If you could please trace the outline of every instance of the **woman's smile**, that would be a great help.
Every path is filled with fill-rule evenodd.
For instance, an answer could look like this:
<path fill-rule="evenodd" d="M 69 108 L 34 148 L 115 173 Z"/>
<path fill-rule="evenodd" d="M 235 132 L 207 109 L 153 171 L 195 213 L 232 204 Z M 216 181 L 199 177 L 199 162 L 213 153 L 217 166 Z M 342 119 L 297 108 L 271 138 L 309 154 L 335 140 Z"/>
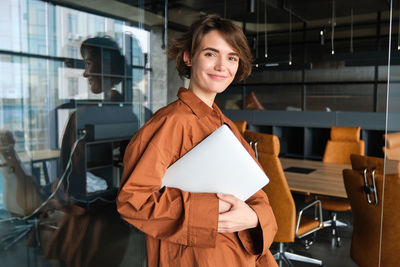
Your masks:
<path fill-rule="evenodd" d="M 222 81 L 226 79 L 228 77 L 226 76 L 214 74 L 208 74 L 211 78 L 218 81 Z"/>

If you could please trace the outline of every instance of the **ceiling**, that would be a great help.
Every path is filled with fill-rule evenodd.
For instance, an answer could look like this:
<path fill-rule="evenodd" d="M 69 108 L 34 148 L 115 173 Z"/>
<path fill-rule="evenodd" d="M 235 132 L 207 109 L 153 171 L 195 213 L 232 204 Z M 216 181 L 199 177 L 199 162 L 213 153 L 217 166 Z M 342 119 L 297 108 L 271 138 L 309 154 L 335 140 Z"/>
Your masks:
<path fill-rule="evenodd" d="M 276 0 L 255 0 L 251 1 L 235 0 L 219 0 L 209 1 L 187 0 L 169 0 L 169 8 L 171 11 L 181 7 L 193 9 L 199 12 L 203 12 L 208 14 L 212 13 L 216 13 L 222 16 L 226 15 L 227 18 L 239 21 L 254 22 L 264 22 L 265 7 L 267 10 L 267 21 L 274 24 L 279 23 L 287 23 L 288 19 L 288 14 L 292 12 L 293 18 L 293 22 L 299 21 L 306 22 L 329 18 L 332 16 L 332 5 L 334 1 L 336 17 L 349 16 L 352 8 L 355 15 L 373 13 L 380 11 L 386 11 L 390 8 L 388 0 L 298 0 L 294 1 Z M 250 12 L 250 6 L 254 6 L 254 12 Z"/>
<path fill-rule="evenodd" d="M 335 52 L 348 53 L 349 49 L 350 33 L 354 38 L 354 52 L 378 51 L 383 47 L 387 47 L 390 15 L 390 0 L 251 0 L 216 0 L 212 1 L 188 0 L 168 0 L 168 19 L 169 37 L 173 37 L 174 33 L 185 31 L 200 15 L 209 14 L 218 14 L 234 21 L 245 28 L 245 32 L 255 55 L 260 55 L 261 61 L 266 49 L 264 36 L 267 24 L 269 54 L 276 56 L 278 61 L 282 54 L 286 59 L 289 49 L 293 51 L 294 57 L 305 58 L 304 44 L 306 43 L 309 51 L 318 58 L 331 54 L 332 15 L 334 15 Z M 157 25 L 163 25 L 165 21 L 165 1 L 151 0 L 48 0 L 52 2 L 77 7 L 130 21 L 134 24 L 140 22 L 149 27 Z M 397 28 L 399 13 L 397 0 L 393 10 L 393 34 L 397 34 Z M 324 32 L 323 41 L 320 35 L 320 31 Z M 354 32 L 349 30 L 354 24 Z M 288 33 L 291 27 L 292 32 Z"/>
<path fill-rule="evenodd" d="M 218 0 L 210 1 L 188 0 L 168 0 L 168 17 L 169 27 L 179 30 L 183 30 L 201 15 L 208 14 L 218 14 L 223 17 L 236 21 L 241 24 L 246 23 L 246 30 L 251 31 L 256 31 L 256 24 L 264 25 L 265 18 L 270 29 L 288 28 L 289 19 L 290 13 L 292 16 L 292 21 L 293 25 L 306 23 L 312 26 L 330 23 L 332 16 L 333 5 L 335 9 L 336 24 L 344 20 L 349 21 L 352 9 L 354 16 L 354 21 L 376 20 L 376 13 L 381 12 L 387 14 L 390 8 L 390 0 L 277 0 Z M 102 13 L 106 13 L 132 21 L 143 20 L 143 16 L 140 15 L 140 10 L 145 10 L 144 19 L 144 24 L 150 26 L 163 23 L 164 19 L 165 9 L 164 5 L 165 1 L 152 0 L 49 0 L 52 2 L 82 7 L 88 9 Z"/>

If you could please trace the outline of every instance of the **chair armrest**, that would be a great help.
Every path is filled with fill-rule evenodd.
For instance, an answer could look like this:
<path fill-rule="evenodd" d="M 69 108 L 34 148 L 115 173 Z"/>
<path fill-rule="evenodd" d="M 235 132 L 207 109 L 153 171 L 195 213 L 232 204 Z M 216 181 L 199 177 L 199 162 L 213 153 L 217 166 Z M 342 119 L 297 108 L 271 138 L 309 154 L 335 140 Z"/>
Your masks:
<path fill-rule="evenodd" d="M 318 209 L 318 216 L 319 224 L 318 228 L 315 229 L 306 233 L 298 237 L 300 238 L 322 228 L 323 224 L 322 205 L 320 200 L 315 200 L 300 210 L 298 214 L 299 215 L 298 218 L 296 225 L 296 230 L 295 234 L 297 237 L 302 216 L 304 211 L 316 205 L 317 205 Z"/>

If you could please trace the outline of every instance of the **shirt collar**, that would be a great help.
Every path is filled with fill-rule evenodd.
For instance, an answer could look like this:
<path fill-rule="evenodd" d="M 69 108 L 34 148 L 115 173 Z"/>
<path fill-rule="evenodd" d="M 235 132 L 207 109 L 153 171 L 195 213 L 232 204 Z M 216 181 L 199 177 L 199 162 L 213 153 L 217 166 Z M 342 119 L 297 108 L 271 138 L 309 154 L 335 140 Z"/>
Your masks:
<path fill-rule="evenodd" d="M 201 118 L 205 116 L 210 115 L 213 111 L 214 109 L 218 114 L 222 113 L 215 103 L 213 103 L 213 108 L 210 107 L 199 98 L 191 91 L 185 88 L 181 87 L 178 92 L 178 98 L 187 105 L 198 118 Z"/>

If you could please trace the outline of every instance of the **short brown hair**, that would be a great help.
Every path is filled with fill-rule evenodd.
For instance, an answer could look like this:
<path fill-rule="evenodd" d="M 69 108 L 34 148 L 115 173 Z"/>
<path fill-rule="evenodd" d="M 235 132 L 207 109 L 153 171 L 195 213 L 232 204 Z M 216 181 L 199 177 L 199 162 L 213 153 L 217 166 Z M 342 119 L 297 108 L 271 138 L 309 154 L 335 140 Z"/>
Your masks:
<path fill-rule="evenodd" d="M 167 53 L 171 58 L 175 58 L 177 63 L 177 69 L 181 77 L 190 78 L 191 69 L 184 63 L 184 54 L 185 52 L 189 53 L 191 57 L 193 57 L 203 37 L 209 32 L 213 30 L 217 30 L 239 55 L 239 66 L 233 82 L 239 82 L 245 79 L 250 75 L 252 68 L 252 63 L 251 65 L 252 58 L 251 51 L 248 45 L 247 40 L 241 28 L 230 21 L 222 18 L 216 15 L 207 15 L 198 20 L 191 25 L 188 31 L 184 33 L 181 37 L 174 40 L 169 48 L 168 47 Z"/>

